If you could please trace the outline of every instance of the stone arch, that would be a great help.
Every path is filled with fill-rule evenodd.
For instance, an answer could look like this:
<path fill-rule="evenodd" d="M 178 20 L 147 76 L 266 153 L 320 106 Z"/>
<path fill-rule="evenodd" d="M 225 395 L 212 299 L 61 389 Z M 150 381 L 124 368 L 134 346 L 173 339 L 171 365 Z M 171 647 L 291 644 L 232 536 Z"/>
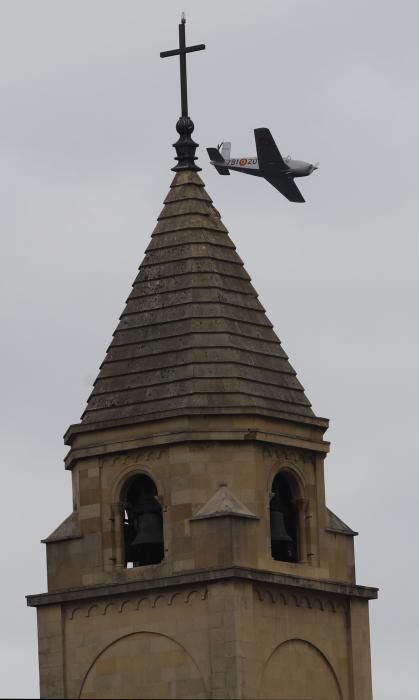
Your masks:
<path fill-rule="evenodd" d="M 306 489 L 306 483 L 304 473 L 298 465 L 289 459 L 281 459 L 276 461 L 271 467 L 269 471 L 267 485 L 268 493 L 269 492 L 275 477 L 275 476 L 281 472 L 288 474 L 295 484 L 295 490 L 294 497 L 296 498 L 303 497 Z"/>
<path fill-rule="evenodd" d="M 171 595 L 168 604 L 170 606 L 172 606 L 176 600 L 177 599 L 182 600 L 182 593 L 179 591 L 177 591 Z"/>
<path fill-rule="evenodd" d="M 109 602 L 105 604 L 103 610 L 102 615 L 106 615 L 109 613 L 114 613 L 117 611 L 117 607 L 115 603 L 113 602 Z"/>
<path fill-rule="evenodd" d="M 70 611 L 69 610 L 68 619 L 71 620 L 72 620 L 76 618 L 77 616 L 82 617 L 84 613 L 83 608 L 81 607 L 75 607 L 75 608 Z"/>
<path fill-rule="evenodd" d="M 278 592 L 277 595 L 277 601 L 280 601 L 284 606 L 288 605 L 288 603 L 287 598 L 285 594 L 281 592 Z"/>
<path fill-rule="evenodd" d="M 301 540 L 304 535 L 298 506 L 302 501 L 300 484 L 294 473 L 287 469 L 279 469 L 275 474 L 271 485 L 269 509 L 270 517 L 270 534 L 271 554 L 274 561 L 297 562 L 302 559 L 302 545 Z"/>
<path fill-rule="evenodd" d="M 124 566 L 126 557 L 124 531 L 124 527 L 123 523 L 124 519 L 123 496 L 126 485 L 132 478 L 143 476 L 148 478 L 156 485 L 156 501 L 160 504 L 163 523 L 163 529 L 166 533 L 166 516 L 164 482 L 157 476 L 149 465 L 145 465 L 138 460 L 133 460 L 123 467 L 121 471 L 110 480 L 111 487 L 110 498 L 110 507 L 112 515 L 111 521 L 112 523 L 111 528 L 114 535 L 116 548 L 115 559 L 118 565 Z M 164 541 L 165 552 L 166 554 L 169 537 L 165 536 Z"/>
<path fill-rule="evenodd" d="M 140 463 L 127 465 L 118 475 L 112 487 L 111 496 L 112 502 L 119 504 L 121 499 L 121 494 L 124 488 L 124 486 L 132 477 L 144 475 L 151 479 L 156 485 L 158 494 L 160 498 L 164 495 L 163 486 L 160 479 L 157 478 L 152 469 Z"/>
<path fill-rule="evenodd" d="M 163 698 L 204 699 L 208 697 L 203 678 L 197 664 L 184 647 L 172 638 L 163 634 L 148 632 L 137 632 L 119 638 L 103 649 L 94 660 L 84 677 L 78 697 L 86 700 L 92 698 L 140 698 L 144 700 Z M 168 669 L 174 669 L 174 674 L 167 673 Z"/>
<path fill-rule="evenodd" d="M 121 509 L 122 529 L 124 550 L 124 563 L 127 568 L 159 564 L 164 558 L 164 534 L 163 511 L 158 494 L 158 488 L 154 479 L 144 473 L 135 473 L 130 475 L 122 485 L 119 498 Z"/>
<path fill-rule="evenodd" d="M 96 616 L 100 614 L 100 609 L 98 604 L 93 604 L 88 607 L 85 617 L 91 617 Z"/>
<path fill-rule="evenodd" d="M 133 599 L 126 599 L 121 602 L 121 603 L 119 607 L 119 612 L 122 613 L 131 612 L 135 612 L 136 610 L 136 601 Z"/>
<path fill-rule="evenodd" d="M 321 650 L 306 640 L 295 638 L 283 642 L 274 649 L 264 665 L 259 696 L 267 700 L 271 699 L 280 700 L 329 700 L 342 700 L 342 694 L 336 674 L 330 662 Z"/>

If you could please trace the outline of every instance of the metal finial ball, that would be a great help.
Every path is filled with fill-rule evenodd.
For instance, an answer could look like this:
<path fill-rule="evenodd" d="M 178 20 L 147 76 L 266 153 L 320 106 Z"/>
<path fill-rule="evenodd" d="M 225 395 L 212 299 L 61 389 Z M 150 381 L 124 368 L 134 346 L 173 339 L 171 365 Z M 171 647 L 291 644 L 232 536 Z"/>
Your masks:
<path fill-rule="evenodd" d="M 189 116 L 183 116 L 178 119 L 176 126 L 176 129 L 180 136 L 190 136 L 194 130 L 194 124 L 192 120 Z"/>

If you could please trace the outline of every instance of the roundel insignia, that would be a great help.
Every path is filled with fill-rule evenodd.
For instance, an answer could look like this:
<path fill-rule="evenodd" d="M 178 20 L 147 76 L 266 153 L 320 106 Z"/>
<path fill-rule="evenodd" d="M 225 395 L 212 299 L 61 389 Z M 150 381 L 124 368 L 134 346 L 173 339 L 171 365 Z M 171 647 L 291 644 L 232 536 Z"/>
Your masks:
<path fill-rule="evenodd" d="M 247 163 L 247 159 L 245 158 L 243 158 L 239 160 L 239 165 L 242 166 L 246 165 Z"/>

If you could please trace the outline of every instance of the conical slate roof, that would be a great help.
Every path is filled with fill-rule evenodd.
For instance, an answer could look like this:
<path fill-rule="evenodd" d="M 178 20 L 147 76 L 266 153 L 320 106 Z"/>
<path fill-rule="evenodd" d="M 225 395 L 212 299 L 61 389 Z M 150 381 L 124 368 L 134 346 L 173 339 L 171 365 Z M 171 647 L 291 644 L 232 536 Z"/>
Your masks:
<path fill-rule="evenodd" d="M 176 173 L 132 290 L 82 417 L 82 425 L 111 424 L 193 413 L 252 413 L 275 416 L 289 414 L 303 418 L 315 418 L 309 402 L 269 321 L 232 242 L 197 173 L 187 170 Z"/>

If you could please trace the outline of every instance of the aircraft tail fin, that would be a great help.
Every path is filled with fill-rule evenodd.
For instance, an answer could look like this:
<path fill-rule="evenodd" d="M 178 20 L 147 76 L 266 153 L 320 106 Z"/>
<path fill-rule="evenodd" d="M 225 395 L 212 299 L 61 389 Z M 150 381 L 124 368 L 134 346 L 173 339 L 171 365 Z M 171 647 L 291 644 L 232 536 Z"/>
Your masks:
<path fill-rule="evenodd" d="M 227 161 L 230 159 L 231 149 L 231 142 L 223 142 L 221 145 L 220 152 L 223 158 Z"/>
<path fill-rule="evenodd" d="M 219 174 L 224 175 L 230 175 L 228 168 L 224 167 L 225 161 L 223 157 L 219 151 L 215 148 L 207 148 L 207 152 L 212 163 L 216 169 Z"/>

